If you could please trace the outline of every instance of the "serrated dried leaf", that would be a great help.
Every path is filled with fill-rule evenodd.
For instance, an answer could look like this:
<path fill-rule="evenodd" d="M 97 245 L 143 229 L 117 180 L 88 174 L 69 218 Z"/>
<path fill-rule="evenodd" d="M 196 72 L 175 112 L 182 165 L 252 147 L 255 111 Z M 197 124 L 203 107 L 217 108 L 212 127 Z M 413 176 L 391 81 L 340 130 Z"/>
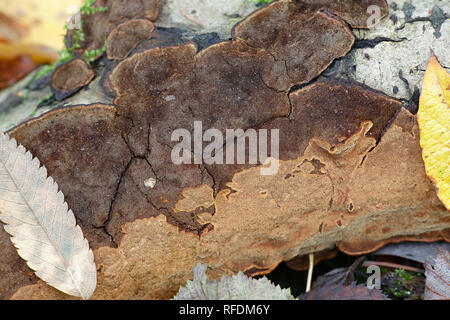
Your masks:
<path fill-rule="evenodd" d="M 291 294 L 289 289 L 282 289 L 272 283 L 265 277 L 258 279 L 253 279 L 246 276 L 241 272 L 233 276 L 223 276 L 220 280 L 210 281 L 205 273 L 208 266 L 203 264 L 199 264 L 193 269 L 194 277 L 193 281 L 189 281 L 185 287 L 180 288 L 179 293 L 172 299 L 177 300 L 295 300 Z"/>
<path fill-rule="evenodd" d="M 435 56 L 432 55 L 424 77 L 423 84 L 418 113 L 418 120 L 420 131 L 420 142 L 423 152 L 422 154 L 426 169 L 426 173 L 436 186 L 438 196 L 446 208 L 450 211 L 450 109 L 449 105 L 450 97 L 450 76 L 444 68 L 439 63 Z"/>
<path fill-rule="evenodd" d="M 89 247 L 88 241 L 84 238 L 80 227 L 76 225 L 75 217 L 64 200 L 64 196 L 52 178 L 47 176 L 47 169 L 21 145 L 17 145 L 16 141 L 1 132 L 0 137 L 0 221 L 4 223 L 5 230 L 11 235 L 11 239 L 19 254 L 35 272 L 37 276 L 52 286 L 65 293 L 85 299 L 89 298 L 95 290 L 97 278 L 93 254 Z"/>
<path fill-rule="evenodd" d="M 450 256 L 449 251 L 440 250 L 435 260 L 433 265 L 426 263 L 425 266 L 426 271 L 425 272 L 426 279 L 424 297 L 425 300 L 446 300 L 450 299 Z"/>

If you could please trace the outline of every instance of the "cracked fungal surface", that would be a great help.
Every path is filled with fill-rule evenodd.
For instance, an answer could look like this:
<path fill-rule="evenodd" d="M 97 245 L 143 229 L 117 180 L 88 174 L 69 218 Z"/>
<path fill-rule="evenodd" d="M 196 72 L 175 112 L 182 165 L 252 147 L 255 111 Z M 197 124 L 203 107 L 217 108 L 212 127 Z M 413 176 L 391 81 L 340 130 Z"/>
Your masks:
<path fill-rule="evenodd" d="M 330 143 L 318 138 L 311 139 L 303 155 L 291 160 L 281 160 L 278 174 L 271 176 L 261 176 L 257 166 L 236 173 L 226 189 L 222 190 L 213 198 L 212 188 L 205 186 L 183 190 L 183 200 L 176 205 L 183 210 L 195 210 L 214 202 L 215 213 L 204 212 L 197 215 L 201 224 L 211 227 L 200 238 L 189 232 L 181 232 L 162 215 L 151 218 L 138 219 L 123 226 L 124 235 L 118 248 L 101 247 L 93 252 L 99 271 L 98 286 L 93 298 L 110 299 L 140 298 L 145 299 L 168 299 L 191 276 L 192 268 L 197 262 L 208 263 L 212 278 L 242 270 L 254 274 L 270 272 L 280 261 L 313 251 L 329 250 L 336 242 L 341 250 L 352 253 L 370 251 L 386 242 L 417 239 L 427 241 L 448 238 L 450 218 L 435 195 L 434 189 L 424 172 L 421 158 L 416 119 L 405 109 L 400 109 L 378 142 L 368 134 L 373 127 L 372 121 L 363 121 L 355 134 L 333 148 Z M 52 288 L 39 284 L 18 289 L 13 298 L 66 298 L 63 294 Z M 136 166 L 146 166 L 143 161 L 134 161 Z M 413 230 L 418 234 L 410 236 L 404 233 Z"/>
<path fill-rule="evenodd" d="M 281 262 L 299 255 L 331 249 L 336 245 L 343 251 L 353 254 L 368 252 L 388 242 L 404 239 L 432 240 L 449 238 L 449 219 L 423 169 L 416 119 L 395 99 L 356 83 L 327 80 L 297 87 L 314 79 L 336 59 L 345 55 L 354 43 L 354 38 L 349 28 L 341 19 L 353 26 L 366 26 L 367 16 L 366 8 L 335 1 L 329 3 L 306 1 L 277 1 L 257 11 L 235 27 L 233 40 L 216 43 L 200 51 L 195 43 L 181 43 L 165 37 L 165 30 L 155 30 L 149 39 L 141 41 L 126 59 L 111 63 L 104 71 L 105 86 L 115 96 L 114 105 L 72 106 L 54 111 L 15 128 L 9 133 L 39 158 L 59 185 L 94 251 L 98 272 L 98 285 L 93 299 L 170 298 L 191 275 L 192 268 L 199 262 L 209 264 L 212 278 L 242 270 L 251 275 L 268 273 Z M 280 129 L 280 166 L 277 174 L 263 177 L 257 165 L 173 165 L 170 155 L 175 143 L 171 141 L 171 133 L 179 127 L 192 132 L 194 121 L 201 121 L 204 129 Z M 65 295 L 29 276 L 29 269 L 16 253 L 5 232 L 0 229 L 0 242 L 7 254 L 0 257 L 0 297 L 5 298 L 68 298 Z M 120 23 L 137 18 L 135 8 L 145 8 L 160 1 L 140 0 L 121 18 L 111 6 L 103 18 L 118 27 L 91 33 L 91 44 L 103 41 L 108 35 L 120 38 Z M 102 5 L 113 6 L 124 1 L 98 1 Z M 157 183 L 150 188 L 145 183 L 150 177 Z M 377 1 L 381 8 L 385 8 L 385 1 Z"/>

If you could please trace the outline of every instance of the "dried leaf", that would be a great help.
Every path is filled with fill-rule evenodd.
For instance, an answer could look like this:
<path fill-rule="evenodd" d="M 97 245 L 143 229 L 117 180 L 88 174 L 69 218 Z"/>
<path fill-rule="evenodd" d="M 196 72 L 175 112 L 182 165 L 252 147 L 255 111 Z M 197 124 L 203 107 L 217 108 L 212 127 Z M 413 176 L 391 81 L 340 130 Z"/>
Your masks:
<path fill-rule="evenodd" d="M 418 262 L 423 263 L 430 259 L 434 260 L 440 250 L 450 250 L 450 243 L 444 242 L 423 243 L 421 242 L 403 242 L 401 243 L 389 244 L 376 251 L 371 254 L 374 255 L 387 255 L 400 257 Z"/>
<path fill-rule="evenodd" d="M 428 264 L 430 263 L 425 264 L 425 273 L 426 279 L 424 297 L 425 300 L 440 300 L 444 299 L 446 300 L 450 299 L 450 256 L 449 251 L 440 250 L 440 251 L 435 260 L 433 265 Z"/>
<path fill-rule="evenodd" d="M 386 296 L 376 289 L 368 289 L 364 284 L 358 285 L 352 283 L 351 285 L 347 286 L 336 284 L 320 287 L 315 288 L 299 297 L 300 300 L 389 300 Z"/>
<path fill-rule="evenodd" d="M 265 277 L 258 279 L 253 279 L 246 276 L 241 272 L 233 276 L 223 276 L 220 280 L 210 281 L 205 273 L 208 266 L 203 264 L 199 264 L 193 269 L 194 277 L 193 281 L 189 281 L 185 287 L 180 288 L 179 292 L 174 298 L 174 300 L 295 300 L 291 294 L 289 289 L 283 289 L 273 284 Z"/>
<path fill-rule="evenodd" d="M 10 140 L 8 135 L 0 134 L 0 221 L 5 224 L 4 228 L 12 236 L 11 240 L 17 249 L 18 253 L 27 263 L 29 267 L 35 271 L 36 275 L 52 286 L 65 293 L 86 299 L 91 296 L 96 286 L 96 269 L 93 254 L 89 247 L 88 241 L 84 238 L 80 227 L 76 225 L 75 217 L 64 201 L 64 196 L 52 178 L 47 176 L 47 169 L 22 146 L 17 144 L 14 138 Z"/>
<path fill-rule="evenodd" d="M 432 55 L 424 77 L 423 84 L 418 113 L 418 120 L 420 131 L 420 143 L 423 150 L 423 159 L 425 163 L 426 173 L 436 186 L 438 196 L 448 210 L 450 210 L 450 110 L 449 106 L 450 96 L 450 76 L 440 64 L 434 55 Z"/>
<path fill-rule="evenodd" d="M 13 59 L 3 60 L 0 59 L 0 89 L 7 87 L 12 84 L 19 80 L 25 76 L 35 68 L 36 66 L 32 60 L 27 56 L 19 56 Z"/>
<path fill-rule="evenodd" d="M 332 285 L 344 285 L 346 280 L 348 276 L 348 268 L 337 268 L 330 271 L 325 274 L 318 277 L 314 282 L 312 286 L 313 289 L 324 287 Z"/>

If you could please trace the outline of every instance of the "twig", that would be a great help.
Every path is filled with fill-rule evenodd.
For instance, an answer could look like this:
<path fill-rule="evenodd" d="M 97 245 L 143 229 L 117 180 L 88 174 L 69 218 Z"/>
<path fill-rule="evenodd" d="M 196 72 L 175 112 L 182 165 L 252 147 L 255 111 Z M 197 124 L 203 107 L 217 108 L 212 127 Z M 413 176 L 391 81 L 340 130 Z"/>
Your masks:
<path fill-rule="evenodd" d="M 314 255 L 315 254 L 311 253 L 309 255 L 309 267 L 307 279 L 306 289 L 306 293 L 310 291 L 311 287 L 312 278 L 314 263 Z"/>
<path fill-rule="evenodd" d="M 391 268 L 399 269 L 403 269 L 407 271 L 422 273 L 424 273 L 424 270 L 417 268 L 409 266 L 393 263 L 388 262 L 372 261 L 365 261 L 362 265 L 363 267 L 367 267 L 371 265 L 376 265 Z"/>
<path fill-rule="evenodd" d="M 203 29 L 205 28 L 204 25 L 201 24 L 198 20 L 191 16 L 185 13 L 183 10 L 179 9 L 180 14 L 182 15 L 189 20 L 195 24 L 199 26 Z"/>
<path fill-rule="evenodd" d="M 356 259 L 348 269 L 346 273 L 346 277 L 344 279 L 344 283 L 345 285 L 349 285 L 353 282 L 355 281 L 354 274 L 354 273 L 356 269 L 366 257 L 364 254 Z"/>

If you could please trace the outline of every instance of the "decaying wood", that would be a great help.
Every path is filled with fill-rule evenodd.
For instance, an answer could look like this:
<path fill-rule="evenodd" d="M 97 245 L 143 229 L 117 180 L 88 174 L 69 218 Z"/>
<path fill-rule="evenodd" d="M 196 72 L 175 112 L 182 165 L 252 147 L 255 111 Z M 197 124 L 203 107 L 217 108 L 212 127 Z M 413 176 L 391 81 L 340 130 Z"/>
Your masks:
<path fill-rule="evenodd" d="M 426 176 L 421 155 L 416 118 L 397 100 L 358 84 L 335 80 L 318 81 L 295 90 L 293 86 L 310 82 L 336 59 L 346 54 L 354 43 L 354 36 L 342 19 L 356 27 L 368 19 L 366 11 L 357 6 L 325 8 L 310 1 L 286 1 L 275 2 L 257 11 L 235 27 L 233 40 L 221 42 L 199 51 L 194 43 L 178 44 L 163 37 L 163 32 L 158 30 L 132 50 L 128 58 L 109 63 L 104 69 L 104 90 L 114 95 L 114 104 L 107 105 L 72 106 L 57 110 L 15 128 L 9 132 L 44 163 L 63 191 L 93 249 L 98 271 L 98 284 L 93 299 L 167 299 L 175 294 L 179 286 L 192 276 L 192 268 L 199 263 L 208 264 L 210 279 L 241 270 L 251 275 L 268 273 L 280 263 L 300 255 L 337 248 L 349 254 L 368 253 L 389 242 L 408 240 L 430 241 L 449 238 L 450 217 L 435 195 L 434 188 Z M 178 127 L 193 131 L 194 121 L 202 121 L 204 129 L 280 129 L 280 160 L 278 173 L 270 176 L 262 176 L 258 165 L 173 165 L 170 156 L 175 143 L 171 141 L 171 132 Z M 29 270 L 16 253 L 1 229 L 0 244 L 6 254 L 0 257 L 0 297 L 5 298 L 68 298 L 62 294 L 28 276 Z M 104 19 L 117 23 L 141 17 L 131 14 L 121 19 L 104 14 Z M 144 183 L 149 177 L 156 180 L 155 188 L 147 188 Z M 99 33 L 99 38 L 104 39 L 112 27 Z M 274 32 L 260 32 L 261 28 L 271 30 L 276 25 Z M 381 8 L 385 8 L 385 1 L 378 1 Z"/>

